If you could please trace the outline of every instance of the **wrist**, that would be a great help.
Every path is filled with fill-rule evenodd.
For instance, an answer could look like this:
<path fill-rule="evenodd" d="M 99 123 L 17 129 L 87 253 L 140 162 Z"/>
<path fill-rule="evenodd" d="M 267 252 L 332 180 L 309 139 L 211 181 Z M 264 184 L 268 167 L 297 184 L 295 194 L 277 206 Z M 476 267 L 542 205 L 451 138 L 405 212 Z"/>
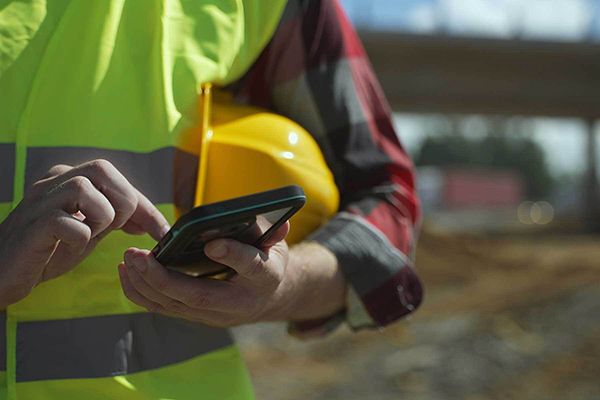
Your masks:
<path fill-rule="evenodd" d="M 338 265 L 337 257 L 329 250 L 316 242 L 309 242 L 296 245 L 290 249 L 288 265 L 281 286 L 281 302 L 275 319 L 279 320 L 296 321 L 316 319 L 330 316 L 340 312 L 345 307 L 346 287 L 346 280 Z"/>

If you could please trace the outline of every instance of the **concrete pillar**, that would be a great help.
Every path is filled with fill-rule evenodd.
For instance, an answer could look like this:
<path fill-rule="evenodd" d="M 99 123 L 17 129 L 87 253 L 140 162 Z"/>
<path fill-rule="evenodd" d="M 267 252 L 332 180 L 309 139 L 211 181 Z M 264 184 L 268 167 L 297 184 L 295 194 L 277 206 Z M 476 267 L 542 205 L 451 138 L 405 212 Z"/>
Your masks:
<path fill-rule="evenodd" d="M 598 183 L 596 162 L 597 156 L 597 147 L 595 133 L 595 121 L 591 119 L 587 121 L 587 134 L 586 175 L 586 182 L 584 188 L 585 213 L 586 223 L 589 230 L 595 232 L 600 232 L 600 208 L 598 192 Z"/>

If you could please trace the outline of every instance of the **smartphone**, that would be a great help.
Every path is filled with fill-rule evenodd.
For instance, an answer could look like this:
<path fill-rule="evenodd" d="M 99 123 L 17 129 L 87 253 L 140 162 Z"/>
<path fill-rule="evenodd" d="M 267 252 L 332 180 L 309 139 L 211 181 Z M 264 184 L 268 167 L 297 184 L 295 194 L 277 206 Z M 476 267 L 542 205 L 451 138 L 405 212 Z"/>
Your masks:
<path fill-rule="evenodd" d="M 158 261 L 167 268 L 196 277 L 228 278 L 235 271 L 208 258 L 204 253 L 204 247 L 207 242 L 221 238 L 231 238 L 258 247 L 264 242 L 305 204 L 306 198 L 301 187 L 292 185 L 276 189 L 196 207 L 178 219 L 171 229 L 158 243 L 152 251 Z"/>

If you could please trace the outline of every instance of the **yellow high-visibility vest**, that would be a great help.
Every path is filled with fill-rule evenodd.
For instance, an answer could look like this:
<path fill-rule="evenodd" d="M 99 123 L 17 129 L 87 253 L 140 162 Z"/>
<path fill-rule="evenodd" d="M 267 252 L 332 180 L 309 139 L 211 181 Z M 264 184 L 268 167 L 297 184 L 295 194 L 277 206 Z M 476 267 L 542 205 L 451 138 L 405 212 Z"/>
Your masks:
<path fill-rule="evenodd" d="M 200 84 L 209 81 L 223 86 L 236 80 L 252 65 L 274 33 L 287 0 L 28 0 L 22 1 L 0 0 L 0 207 L 0 221 L 19 203 L 25 190 L 55 164 L 73 165 L 101 157 L 110 161 L 174 223 L 175 208 L 189 209 L 192 205 L 199 155 L 180 149 L 181 134 L 193 124 Z M 253 391 L 243 361 L 228 331 L 149 313 L 124 298 L 116 269 L 127 247 L 152 248 L 155 242 L 147 236 L 137 237 L 113 231 L 78 268 L 61 277 L 41 284 L 26 298 L 0 313 L 0 399 L 253 399 Z"/>

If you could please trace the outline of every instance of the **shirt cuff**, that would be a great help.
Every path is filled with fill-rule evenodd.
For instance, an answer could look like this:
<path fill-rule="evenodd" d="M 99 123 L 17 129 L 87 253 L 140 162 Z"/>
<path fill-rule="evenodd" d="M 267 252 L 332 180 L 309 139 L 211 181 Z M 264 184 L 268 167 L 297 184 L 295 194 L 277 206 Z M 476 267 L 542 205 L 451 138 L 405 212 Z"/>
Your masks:
<path fill-rule="evenodd" d="M 349 283 L 345 311 L 330 317 L 317 320 L 289 323 L 288 330 L 293 336 L 303 337 L 320 336 L 332 331 L 345 320 L 354 331 L 366 328 L 381 328 L 411 313 L 421 304 L 423 297 L 423 286 L 417 272 L 409 258 L 392 245 L 384 234 L 361 217 L 347 212 L 340 212 L 324 226 L 310 236 L 307 240 L 319 243 L 334 253 Z"/>

